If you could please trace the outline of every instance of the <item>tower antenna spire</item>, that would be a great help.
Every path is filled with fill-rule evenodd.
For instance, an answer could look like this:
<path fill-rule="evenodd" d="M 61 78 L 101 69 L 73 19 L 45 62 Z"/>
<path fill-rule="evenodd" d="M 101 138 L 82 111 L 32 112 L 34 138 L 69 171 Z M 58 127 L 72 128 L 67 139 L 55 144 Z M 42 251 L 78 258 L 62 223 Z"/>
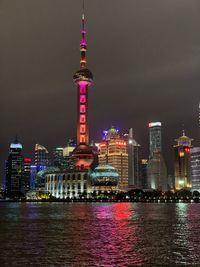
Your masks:
<path fill-rule="evenodd" d="M 184 122 L 182 125 L 182 135 L 185 136 L 185 131 Z"/>
<path fill-rule="evenodd" d="M 86 33 L 85 28 L 85 1 L 83 0 L 82 9 L 82 24 L 81 33 L 82 39 L 81 37 L 80 52 L 81 52 L 80 65 L 81 69 L 87 68 L 86 67 L 86 63 L 87 63 L 86 59 L 86 55 L 87 47 L 85 36 Z"/>
<path fill-rule="evenodd" d="M 82 17 L 84 20 L 85 7 L 85 1 L 83 0 L 82 7 Z"/>
<path fill-rule="evenodd" d="M 88 115 L 87 117 L 88 111 L 88 86 L 90 86 L 93 80 L 93 76 L 91 72 L 87 67 L 86 53 L 87 49 L 87 45 L 85 36 L 86 34 L 85 25 L 85 21 L 84 12 L 85 4 L 84 0 L 82 2 L 82 19 L 81 32 L 80 53 L 80 70 L 77 71 L 73 77 L 78 89 L 78 109 L 77 130 L 77 144 L 84 143 L 87 145 L 89 144 L 89 138 L 88 119 Z"/>

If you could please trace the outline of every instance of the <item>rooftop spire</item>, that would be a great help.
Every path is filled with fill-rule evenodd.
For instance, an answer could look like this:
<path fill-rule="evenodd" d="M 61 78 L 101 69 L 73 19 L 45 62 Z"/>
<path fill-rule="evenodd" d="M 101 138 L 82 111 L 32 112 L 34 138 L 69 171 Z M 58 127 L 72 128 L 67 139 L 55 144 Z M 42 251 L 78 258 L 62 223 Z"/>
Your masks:
<path fill-rule="evenodd" d="M 87 43 L 86 45 L 85 34 L 86 34 L 85 27 L 85 17 L 84 13 L 85 9 L 85 5 L 84 0 L 83 0 L 82 13 L 82 22 L 81 35 L 82 35 L 80 47 L 81 57 L 80 61 L 80 65 L 81 69 L 85 69 L 86 67 L 86 63 L 87 63 L 86 59 Z"/>
<path fill-rule="evenodd" d="M 83 0 L 82 7 L 82 19 L 84 19 L 84 15 L 85 7 L 85 1 Z"/>
<path fill-rule="evenodd" d="M 185 131 L 184 122 L 182 125 L 182 136 L 185 136 Z"/>

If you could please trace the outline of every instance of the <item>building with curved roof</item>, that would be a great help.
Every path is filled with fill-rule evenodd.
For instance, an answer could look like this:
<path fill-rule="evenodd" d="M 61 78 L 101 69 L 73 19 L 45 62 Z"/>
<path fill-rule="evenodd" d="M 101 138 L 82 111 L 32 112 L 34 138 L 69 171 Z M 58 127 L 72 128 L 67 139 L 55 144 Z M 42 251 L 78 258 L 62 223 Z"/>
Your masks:
<path fill-rule="evenodd" d="M 90 175 L 91 183 L 91 190 L 92 192 L 96 192 L 97 194 L 100 192 L 116 192 L 118 191 L 119 175 L 118 171 L 113 166 L 109 165 L 99 165 L 99 166 L 95 168 L 93 172 L 92 171 Z"/>

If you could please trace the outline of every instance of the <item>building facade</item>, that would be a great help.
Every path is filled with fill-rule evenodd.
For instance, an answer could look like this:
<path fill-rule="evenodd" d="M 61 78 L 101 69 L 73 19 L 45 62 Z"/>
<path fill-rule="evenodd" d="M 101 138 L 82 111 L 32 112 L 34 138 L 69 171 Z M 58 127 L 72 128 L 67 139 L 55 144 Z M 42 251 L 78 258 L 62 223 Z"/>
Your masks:
<path fill-rule="evenodd" d="M 115 194 L 118 192 L 119 174 L 115 168 L 109 165 L 100 165 L 93 170 L 90 175 L 91 181 L 91 187 L 90 191 L 97 196 L 101 196 L 101 194 L 105 196 L 105 192 L 106 193 L 111 195 L 112 193 Z"/>
<path fill-rule="evenodd" d="M 192 141 L 194 140 L 186 136 L 184 130 L 182 136 L 175 140 L 177 143 L 174 147 L 174 162 L 175 182 L 175 189 L 178 190 L 183 189 L 181 188 L 186 188 L 190 189 L 192 187 L 191 178 L 191 168 L 190 157 L 190 153 L 192 146 Z"/>
<path fill-rule="evenodd" d="M 56 147 L 58 148 L 53 149 L 52 162 L 52 164 L 50 165 L 54 166 L 58 166 L 58 167 L 63 165 L 64 163 L 64 159 L 63 150 L 65 150 L 61 147 Z"/>
<path fill-rule="evenodd" d="M 25 157 L 23 159 L 23 172 L 22 187 L 23 192 L 25 193 L 29 191 L 31 186 L 31 158 Z"/>
<path fill-rule="evenodd" d="M 191 175 L 192 191 L 199 191 L 200 193 L 200 147 L 193 147 L 195 148 L 191 148 L 190 158 L 191 170 Z"/>
<path fill-rule="evenodd" d="M 43 146 L 39 144 L 36 144 L 35 147 L 35 165 L 38 166 L 48 166 L 49 164 L 49 153 L 47 149 Z"/>
<path fill-rule="evenodd" d="M 112 166 L 116 169 L 119 174 L 119 183 L 118 185 L 120 190 L 127 190 L 128 186 L 128 146 L 127 142 L 125 138 L 120 136 L 117 130 L 113 127 L 112 126 L 109 130 L 105 140 L 99 143 L 99 164 L 102 165 L 107 165 L 107 164 Z"/>
<path fill-rule="evenodd" d="M 89 197 L 90 191 L 90 178 L 88 170 L 78 171 L 79 170 L 75 171 L 55 171 L 51 173 L 46 174 L 45 177 L 45 191 L 49 192 L 51 195 L 57 198 L 65 198 L 63 199 L 70 198 Z"/>
<path fill-rule="evenodd" d="M 152 158 L 149 159 L 148 164 L 147 170 L 148 184 L 148 188 L 161 191 L 165 191 L 168 189 L 167 184 L 167 172 L 165 163 L 161 153 L 159 152 L 155 152 Z"/>
<path fill-rule="evenodd" d="M 162 143 L 161 126 L 162 126 L 161 122 L 150 122 L 149 125 L 149 157 L 152 158 L 154 154 L 154 153 L 161 152 L 162 152 Z"/>
<path fill-rule="evenodd" d="M 140 180 L 141 188 L 144 189 L 148 189 L 147 171 L 148 163 L 148 159 L 141 159 L 140 164 Z"/>
<path fill-rule="evenodd" d="M 23 163 L 22 149 L 22 145 L 18 142 L 17 137 L 16 140 L 12 143 L 10 145 L 9 155 L 7 160 L 6 162 L 6 166 L 5 181 L 4 188 L 6 195 L 7 196 L 12 198 L 13 197 L 18 197 L 22 196 L 23 192 L 22 184 L 23 176 L 23 172 L 24 168 Z"/>
<path fill-rule="evenodd" d="M 93 170 L 95 171 L 81 170 L 83 171 L 77 170 L 66 171 L 64 170 L 54 170 L 50 171 L 48 167 L 48 169 L 44 170 L 44 176 L 43 174 L 40 176 L 44 177 L 45 181 L 44 191 L 47 192 L 56 198 L 66 199 L 67 198 L 85 198 L 94 197 L 96 198 L 104 196 L 109 196 L 111 199 L 118 191 L 119 175 L 117 171 L 114 167 L 107 165 L 100 165 Z"/>
<path fill-rule="evenodd" d="M 149 123 L 149 159 L 147 169 L 147 174 L 148 188 L 156 190 L 161 190 L 166 191 L 168 187 L 167 186 L 167 171 L 165 163 L 162 152 L 162 134 L 161 129 L 162 125 L 161 122 L 153 122 Z"/>
<path fill-rule="evenodd" d="M 125 135 L 127 139 L 128 149 L 128 184 L 129 188 L 139 188 L 141 187 L 140 174 L 140 169 L 141 151 L 141 147 L 139 143 L 133 138 L 133 134 L 132 127 L 129 131 L 129 133 Z"/>

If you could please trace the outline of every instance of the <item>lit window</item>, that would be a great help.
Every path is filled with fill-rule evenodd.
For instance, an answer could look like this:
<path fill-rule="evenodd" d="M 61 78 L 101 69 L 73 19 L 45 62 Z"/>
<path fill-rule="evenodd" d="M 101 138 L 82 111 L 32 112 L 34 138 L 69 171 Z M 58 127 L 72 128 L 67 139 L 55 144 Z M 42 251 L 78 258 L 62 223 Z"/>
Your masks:
<path fill-rule="evenodd" d="M 85 133 L 86 129 L 86 126 L 85 125 L 81 125 L 80 128 L 80 133 Z"/>
<path fill-rule="evenodd" d="M 85 135 L 81 135 L 80 138 L 80 142 L 85 143 L 86 142 L 86 138 Z"/>
<path fill-rule="evenodd" d="M 80 123 L 85 123 L 86 121 L 86 116 L 84 115 L 80 115 Z"/>
<path fill-rule="evenodd" d="M 80 113 L 85 113 L 86 111 L 86 106 L 84 105 L 80 105 Z"/>
<path fill-rule="evenodd" d="M 80 89 L 80 93 L 82 94 L 86 94 L 86 86 L 81 86 Z"/>
<path fill-rule="evenodd" d="M 80 103 L 86 103 L 86 96 L 84 95 L 80 95 Z"/>

